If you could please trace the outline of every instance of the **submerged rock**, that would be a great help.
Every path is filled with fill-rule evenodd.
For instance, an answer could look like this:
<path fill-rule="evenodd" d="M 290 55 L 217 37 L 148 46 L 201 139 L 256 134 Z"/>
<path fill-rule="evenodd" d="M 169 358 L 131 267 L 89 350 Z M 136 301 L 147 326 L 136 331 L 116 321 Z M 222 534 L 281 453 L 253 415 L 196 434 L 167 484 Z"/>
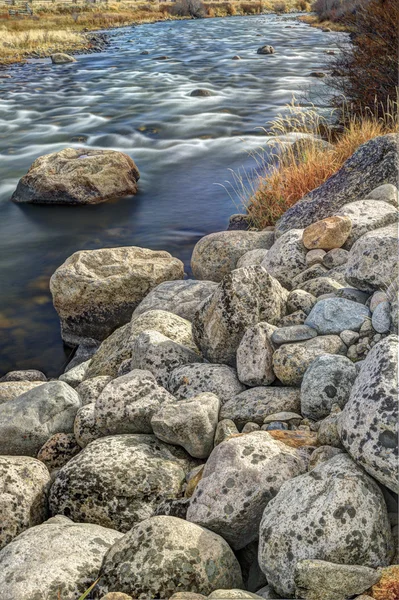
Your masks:
<path fill-rule="evenodd" d="M 19 182 L 16 190 L 13 194 L 11 200 L 18 203 L 53 204 L 96 204 L 120 197 L 132 195 L 137 193 L 137 182 L 140 176 L 138 169 L 132 159 L 127 155 L 118 151 L 81 148 L 66 148 L 58 152 L 42 156 L 35 160 L 24 177 Z"/>
<path fill-rule="evenodd" d="M 56 53 L 51 55 L 51 60 L 53 64 L 65 64 L 77 62 L 75 58 L 65 53 Z"/>
<path fill-rule="evenodd" d="M 116 589 L 131 595 L 135 598 L 169 598 L 176 592 L 183 588 L 187 591 L 208 595 L 216 588 L 225 588 L 240 587 L 242 583 L 241 571 L 237 560 L 226 542 L 219 536 L 195 524 L 171 516 L 157 516 L 143 521 L 134 527 L 116 543 L 107 554 L 103 563 L 99 585 L 99 591 L 103 593 Z"/>
<path fill-rule="evenodd" d="M 74 346 L 88 338 L 102 340 L 109 336 L 116 328 L 130 321 L 133 310 L 150 290 L 163 281 L 173 279 L 182 279 L 184 272 L 183 263 L 166 252 L 136 247 L 121 247 L 79 251 L 70 256 L 55 272 L 50 281 L 50 285 L 54 306 L 61 320 L 61 335 L 67 344 Z"/>

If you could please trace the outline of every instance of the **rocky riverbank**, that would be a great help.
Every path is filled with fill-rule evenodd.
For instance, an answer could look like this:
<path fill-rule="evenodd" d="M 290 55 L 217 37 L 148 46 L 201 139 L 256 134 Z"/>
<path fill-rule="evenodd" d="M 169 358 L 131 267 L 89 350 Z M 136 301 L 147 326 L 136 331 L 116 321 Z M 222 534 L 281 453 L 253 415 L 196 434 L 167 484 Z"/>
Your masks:
<path fill-rule="evenodd" d="M 0 503 L 3 523 L 0 532 L 0 586 L 3 600 L 76 599 L 98 578 L 90 597 L 114 600 L 163 598 L 177 600 L 253 598 L 302 598 L 307 600 L 394 599 L 399 589 L 397 502 L 397 249 L 398 243 L 397 136 L 387 135 L 364 144 L 331 179 L 287 211 L 274 228 L 249 232 L 245 217 L 231 219 L 234 227 L 245 228 L 214 233 L 201 239 L 193 250 L 192 269 L 196 279 L 184 279 L 183 263 L 168 253 L 133 247 L 78 251 L 54 272 L 50 286 L 64 341 L 77 349 L 74 358 L 59 379 L 50 381 L 39 371 L 13 371 L 0 381 Z"/>

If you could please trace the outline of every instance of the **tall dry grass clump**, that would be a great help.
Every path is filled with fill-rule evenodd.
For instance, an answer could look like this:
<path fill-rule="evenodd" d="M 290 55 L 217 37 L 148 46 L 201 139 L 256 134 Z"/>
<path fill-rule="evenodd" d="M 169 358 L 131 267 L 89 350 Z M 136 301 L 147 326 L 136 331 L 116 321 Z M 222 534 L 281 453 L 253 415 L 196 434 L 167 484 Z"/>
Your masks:
<path fill-rule="evenodd" d="M 301 109 L 293 103 L 285 116 L 278 117 L 271 125 L 269 129 L 273 136 L 267 148 L 256 154 L 257 167 L 255 178 L 244 177 L 239 173 L 235 175 L 234 189 L 240 199 L 246 206 L 253 226 L 259 228 L 274 225 L 284 212 L 308 193 L 319 186 L 335 173 L 360 145 L 380 135 L 399 131 L 397 119 L 397 102 L 389 101 L 387 107 L 374 112 L 366 110 L 361 118 L 352 116 L 347 118 L 345 124 L 339 134 L 330 127 L 328 120 L 322 117 L 314 109 Z M 295 144 L 287 144 L 287 137 L 294 135 L 298 138 Z"/>

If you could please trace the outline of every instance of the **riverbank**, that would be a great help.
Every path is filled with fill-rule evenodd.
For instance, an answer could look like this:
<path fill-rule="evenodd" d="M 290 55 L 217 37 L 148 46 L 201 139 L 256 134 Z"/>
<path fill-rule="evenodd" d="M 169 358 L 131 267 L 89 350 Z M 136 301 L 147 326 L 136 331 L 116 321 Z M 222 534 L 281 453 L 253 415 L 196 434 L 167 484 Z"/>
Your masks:
<path fill-rule="evenodd" d="M 25 61 L 30 58 L 45 58 L 56 52 L 77 53 L 98 51 L 100 46 L 92 39 L 91 32 L 121 27 L 193 18 L 183 1 L 179 3 L 165 3 L 156 7 L 149 4 L 109 3 L 103 6 L 99 5 L 92 6 L 35 4 L 34 15 L 10 18 L 7 8 L 0 12 L 0 33 L 2 40 L 0 47 L 0 65 L 7 65 Z M 307 0 L 277 0 L 251 1 L 239 2 L 217 2 L 199 3 L 204 18 L 239 16 L 275 13 L 282 14 L 297 11 L 309 10 L 310 6 Z"/>

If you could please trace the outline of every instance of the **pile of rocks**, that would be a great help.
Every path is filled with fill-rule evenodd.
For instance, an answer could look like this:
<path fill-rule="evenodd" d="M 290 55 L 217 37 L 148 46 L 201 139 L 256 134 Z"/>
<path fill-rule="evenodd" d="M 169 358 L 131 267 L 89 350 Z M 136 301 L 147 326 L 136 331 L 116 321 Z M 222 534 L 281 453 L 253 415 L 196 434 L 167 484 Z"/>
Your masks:
<path fill-rule="evenodd" d="M 197 280 L 185 280 L 182 263 L 167 253 L 134 248 L 77 252 L 53 276 L 51 286 L 55 306 L 60 315 L 64 340 L 78 348 L 73 364 L 54 382 L 38 371 L 10 372 L 0 381 L 0 585 L 3 600 L 49 598 L 76 599 L 99 577 L 91 597 L 115 600 L 162 598 L 176 600 L 267 598 L 303 598 L 307 600 L 344 600 L 363 593 L 362 599 L 383 597 L 384 586 L 398 585 L 397 547 L 397 304 L 395 296 L 398 190 L 391 184 L 383 184 L 319 217 L 313 201 L 311 221 L 300 227 L 305 211 L 293 206 L 274 230 L 218 232 L 200 240 L 193 251 L 192 270 Z"/>

